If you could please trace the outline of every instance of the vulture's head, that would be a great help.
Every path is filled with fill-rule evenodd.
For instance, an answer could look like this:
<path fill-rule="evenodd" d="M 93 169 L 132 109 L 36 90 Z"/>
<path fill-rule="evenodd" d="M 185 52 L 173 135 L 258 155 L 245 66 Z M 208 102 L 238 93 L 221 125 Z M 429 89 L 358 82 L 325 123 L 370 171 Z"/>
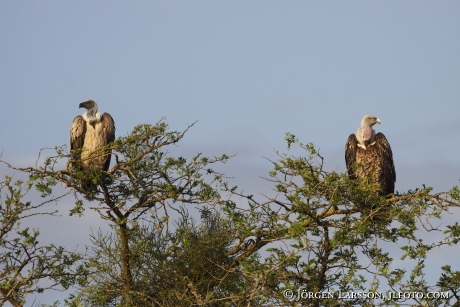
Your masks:
<path fill-rule="evenodd" d="M 361 127 L 371 127 L 377 123 L 381 123 L 380 119 L 371 115 L 367 115 L 365 116 L 364 116 L 361 122 Z"/>
<path fill-rule="evenodd" d="M 94 100 L 90 99 L 88 100 L 83 102 L 79 104 L 79 108 L 84 108 L 88 110 L 93 110 L 95 113 L 97 110 L 97 104 Z"/>

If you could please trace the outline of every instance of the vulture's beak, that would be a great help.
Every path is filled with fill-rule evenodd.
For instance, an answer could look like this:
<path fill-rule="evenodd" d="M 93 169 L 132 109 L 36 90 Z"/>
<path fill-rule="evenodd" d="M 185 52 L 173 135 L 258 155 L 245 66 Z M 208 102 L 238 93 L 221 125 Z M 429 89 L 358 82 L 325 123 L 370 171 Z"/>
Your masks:
<path fill-rule="evenodd" d="M 79 104 L 79 108 L 84 108 L 84 102 L 83 102 Z"/>
<path fill-rule="evenodd" d="M 377 118 L 376 121 L 377 123 L 381 124 L 381 122 L 379 118 Z"/>

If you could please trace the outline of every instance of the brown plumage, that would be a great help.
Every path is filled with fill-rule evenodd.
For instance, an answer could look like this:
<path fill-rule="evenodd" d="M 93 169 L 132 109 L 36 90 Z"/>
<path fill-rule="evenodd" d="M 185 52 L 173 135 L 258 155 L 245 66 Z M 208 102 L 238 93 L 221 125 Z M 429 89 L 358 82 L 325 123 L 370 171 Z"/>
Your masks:
<path fill-rule="evenodd" d="M 365 178 L 370 178 L 371 183 L 378 183 L 380 186 L 379 195 L 387 195 L 394 192 L 396 177 L 391 147 L 385 136 L 381 133 L 376 134 L 372 127 L 375 123 L 380 123 L 379 119 L 370 115 L 366 115 L 363 119 L 361 125 L 356 134 L 351 134 L 348 139 L 345 148 L 345 156 L 347 171 L 350 177 L 354 179 L 358 177 Z M 354 165 L 359 164 L 357 168 Z"/>
<path fill-rule="evenodd" d="M 110 114 L 106 113 L 101 114 L 97 112 L 98 108 L 96 102 L 93 100 L 87 100 L 79 105 L 80 108 L 85 108 L 88 110 L 81 116 L 77 116 L 73 122 L 70 131 L 70 146 L 71 150 L 82 149 L 80 157 L 83 165 L 98 168 L 101 170 L 107 171 L 109 167 L 111 158 L 110 151 L 101 151 L 100 149 L 115 140 L 115 125 L 113 119 Z"/>

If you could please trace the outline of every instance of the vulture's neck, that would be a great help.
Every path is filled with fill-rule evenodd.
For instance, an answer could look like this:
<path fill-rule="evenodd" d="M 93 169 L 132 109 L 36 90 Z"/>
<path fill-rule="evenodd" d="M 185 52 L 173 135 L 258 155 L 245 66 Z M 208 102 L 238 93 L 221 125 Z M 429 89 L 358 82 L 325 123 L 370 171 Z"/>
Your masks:
<path fill-rule="evenodd" d="M 83 119 L 88 123 L 93 126 L 94 129 L 95 125 L 101 121 L 101 114 L 94 108 L 95 109 L 90 109 L 86 111 L 83 115 Z"/>
<path fill-rule="evenodd" d="M 376 142 L 374 142 L 375 136 L 375 132 L 372 128 L 372 126 L 362 126 L 359 130 L 358 136 L 359 134 L 358 141 L 358 146 L 362 147 L 362 148 L 366 149 L 367 146 L 372 145 Z"/>

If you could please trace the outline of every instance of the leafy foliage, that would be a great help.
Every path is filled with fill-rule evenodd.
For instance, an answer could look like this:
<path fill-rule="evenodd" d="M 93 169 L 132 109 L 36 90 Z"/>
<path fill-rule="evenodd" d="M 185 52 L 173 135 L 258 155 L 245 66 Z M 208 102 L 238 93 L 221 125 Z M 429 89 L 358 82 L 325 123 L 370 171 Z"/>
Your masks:
<path fill-rule="evenodd" d="M 237 258 L 244 267 L 243 273 L 247 279 L 252 279 L 253 291 L 264 297 L 270 306 L 299 306 L 307 303 L 311 306 L 392 306 L 399 304 L 441 306 L 450 306 L 451 300 L 433 298 L 413 299 L 401 298 L 388 300 L 388 292 L 414 292 L 451 291 L 447 294 L 450 298 L 459 288 L 441 287 L 456 274 L 443 275 L 444 283 L 430 286 L 425 278 L 424 261 L 433 249 L 458 243 L 458 224 L 447 225 L 444 232 L 448 236 L 441 240 L 428 243 L 423 240 L 423 231 L 442 233 L 438 227 L 432 227 L 432 220 L 441 218 L 443 213 L 447 213 L 450 207 L 458 207 L 458 189 L 454 188 L 449 192 L 431 194 L 431 187 L 387 197 L 380 197 L 373 186 L 364 179 L 350 180 L 347 175 L 324 170 L 324 159 L 312 144 L 303 144 L 291 134 L 286 137 L 289 149 L 297 144 L 304 153 L 300 158 L 281 153 L 278 161 L 270 161 L 274 169 L 269 173 L 276 195 L 259 202 L 251 195 L 245 195 L 224 184 L 226 190 L 248 200 L 249 209 L 239 208 L 234 202 L 225 206 L 229 218 L 236 225 L 240 232 L 256 238 L 255 248 L 244 252 Z M 382 297 L 372 298 L 358 296 L 344 300 L 336 300 L 343 293 L 369 293 L 380 292 Z M 334 297 L 313 297 L 303 302 L 299 296 L 300 292 L 309 293 L 330 292 Z M 286 297 L 285 290 L 293 291 L 293 297 Z M 401 254 L 400 261 L 395 261 L 393 254 Z"/>
<path fill-rule="evenodd" d="M 130 243 L 133 278 L 133 288 L 130 294 L 132 306 L 239 306 L 244 300 L 244 281 L 236 270 L 228 269 L 233 267 L 234 257 L 227 255 L 228 248 L 233 242 L 232 234 L 226 231 L 232 226 L 223 223 L 219 215 L 204 207 L 201 211 L 201 224 L 197 226 L 185 209 L 181 209 L 181 216 L 172 232 L 162 225 L 161 221 L 154 220 L 148 226 L 137 224 L 130 227 Z M 94 278 L 84 287 L 79 296 L 72 297 L 72 303 L 68 302 L 70 306 L 77 306 L 76 302 L 85 306 L 119 306 L 124 304 L 119 289 L 123 288 L 122 268 L 119 264 L 119 260 L 122 256 L 120 243 L 115 234 L 104 234 L 100 232 L 92 237 L 93 247 L 93 257 L 89 264 L 94 273 Z"/>
<path fill-rule="evenodd" d="M 24 199 L 34 186 L 43 198 L 51 195 L 51 187 L 54 182 L 47 182 L 38 184 L 33 180 L 26 182 L 20 180 L 13 182 L 12 177 L 6 176 L 0 184 L 0 306 L 7 302 L 14 306 L 23 306 L 27 295 L 33 293 L 41 293 L 46 290 L 53 289 L 66 289 L 73 285 L 78 277 L 85 274 L 85 270 L 77 266 L 82 258 L 81 254 L 66 251 L 63 247 L 52 245 L 41 245 L 39 241 L 39 230 L 21 226 L 28 218 L 41 215 L 54 215 L 56 211 L 48 211 L 43 208 L 48 203 L 58 201 L 60 197 L 52 197 L 39 203 L 33 203 Z M 46 279 L 47 283 L 43 283 Z"/>
<path fill-rule="evenodd" d="M 56 273 L 55 283 L 67 287 L 78 282 L 79 288 L 65 303 L 70 306 L 379 306 L 455 306 L 459 293 L 459 272 L 441 263 L 439 280 L 435 283 L 427 279 L 426 259 L 439 249 L 445 250 L 459 242 L 460 228 L 459 224 L 443 225 L 438 221 L 459 205 L 460 192 L 457 186 L 446 192 L 433 193 L 432 188 L 426 187 L 384 197 L 378 195 L 379 187 L 365 178 L 351 179 L 345 174 L 324 170 L 324 159 L 312 144 L 303 144 L 292 134 L 285 135 L 288 149 L 296 147 L 301 150 L 300 156 L 278 154 L 277 160 L 267 160 L 274 166 L 267 179 L 273 186 L 273 194 L 259 196 L 249 195 L 230 185 L 225 177 L 211 168 L 214 163 L 226 163 L 229 156 L 205 157 L 200 153 L 190 158 L 170 154 L 190 127 L 183 131 L 169 131 L 165 122 L 161 121 L 154 125 L 141 124 L 135 127 L 132 133 L 119 138 L 100 152 L 111 150 L 116 164 L 107 172 L 78 166 L 78 162 L 62 148 L 57 148 L 56 156 L 45 158 L 43 165 L 18 170 L 26 172 L 43 197 L 50 197 L 57 181 L 63 183 L 75 198 L 75 205 L 70 214 L 81 215 L 90 204 L 112 227 L 112 233 L 98 232 L 91 237 L 91 254 L 77 279 L 67 279 Z M 36 240 L 35 232 L 24 227 L 18 234 L 24 244 L 33 245 Z M 444 296 L 398 296 L 393 293 L 433 293 L 441 290 Z M 59 161 L 70 158 L 65 168 L 58 169 Z M 199 222 L 192 218 L 195 207 L 200 214 Z M 87 189 L 88 179 L 95 188 Z M 72 259 L 65 265 L 70 265 L 78 258 Z M 4 284 L 4 290 L 12 286 Z"/>

